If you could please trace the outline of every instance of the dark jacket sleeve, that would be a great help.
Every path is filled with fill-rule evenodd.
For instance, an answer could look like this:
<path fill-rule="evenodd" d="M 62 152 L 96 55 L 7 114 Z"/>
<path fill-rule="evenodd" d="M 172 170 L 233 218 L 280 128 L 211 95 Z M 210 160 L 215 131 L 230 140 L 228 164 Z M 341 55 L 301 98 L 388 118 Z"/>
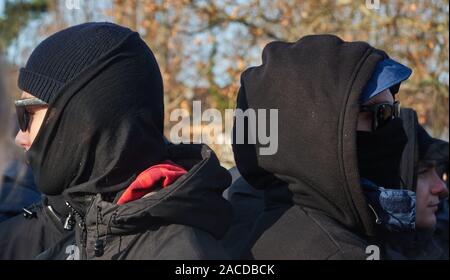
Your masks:
<path fill-rule="evenodd" d="M 21 213 L 22 212 L 22 208 L 30 206 L 31 204 L 39 202 L 41 198 L 41 194 L 37 189 L 34 183 L 33 176 L 29 167 L 25 166 L 20 161 L 11 161 L 8 166 L 0 182 L 0 222 L 4 221 Z"/>
<path fill-rule="evenodd" d="M 18 215 L 5 221 L 0 224 L 0 259 L 32 259 L 45 250 L 58 242 L 63 236 L 65 232 L 62 228 L 62 225 L 58 228 L 57 224 L 52 221 L 42 204 L 38 204 L 28 208 L 34 215 L 28 218 L 23 215 Z"/>
<path fill-rule="evenodd" d="M 234 214 L 232 224 L 221 242 L 227 252 L 232 259 L 240 259 L 249 245 L 251 232 L 255 222 L 264 209 L 264 203 L 263 192 L 255 189 L 248 184 L 241 176 L 228 189 L 228 199 L 232 205 Z"/>

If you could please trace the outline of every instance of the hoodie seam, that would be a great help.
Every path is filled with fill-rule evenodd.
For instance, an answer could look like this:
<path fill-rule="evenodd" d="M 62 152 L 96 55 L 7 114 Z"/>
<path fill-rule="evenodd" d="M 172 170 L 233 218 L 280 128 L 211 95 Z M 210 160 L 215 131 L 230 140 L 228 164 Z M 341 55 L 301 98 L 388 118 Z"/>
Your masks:
<path fill-rule="evenodd" d="M 339 164 L 343 174 L 345 182 L 345 188 L 344 186 L 346 197 L 347 197 L 346 202 L 357 221 L 362 227 L 366 231 L 367 229 L 355 203 L 354 198 L 355 198 L 350 189 L 352 187 L 349 185 L 348 176 L 346 170 L 346 163 L 344 151 L 344 144 L 345 146 L 344 137 L 345 121 L 348 111 L 349 104 L 349 100 L 351 96 L 351 92 L 359 74 L 363 66 L 375 49 L 371 47 L 366 50 L 366 51 L 363 57 L 358 64 L 357 69 L 353 74 L 353 76 L 347 90 L 347 97 L 345 101 L 344 108 L 345 108 L 340 118 L 339 131 L 340 135 L 338 143 L 339 147 L 337 147 L 340 152 L 339 158 L 340 160 Z"/>
<path fill-rule="evenodd" d="M 331 253 L 327 258 L 341 251 L 342 251 L 342 249 L 338 242 L 334 239 L 328 231 L 311 215 L 302 207 L 300 205 L 301 210 L 305 212 L 305 213 L 314 223 L 315 224 L 326 234 L 328 238 L 337 248 L 336 252 Z"/>

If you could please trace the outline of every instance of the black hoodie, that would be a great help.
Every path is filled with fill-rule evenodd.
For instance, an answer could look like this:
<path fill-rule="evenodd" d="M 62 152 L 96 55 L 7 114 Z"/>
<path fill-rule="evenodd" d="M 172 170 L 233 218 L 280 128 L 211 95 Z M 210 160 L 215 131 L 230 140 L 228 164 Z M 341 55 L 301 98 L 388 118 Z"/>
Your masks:
<path fill-rule="evenodd" d="M 237 107 L 243 109 L 278 109 L 278 151 L 273 155 L 258 155 L 260 145 L 233 145 L 237 167 L 244 178 L 255 187 L 265 189 L 266 209 L 256 223 L 251 243 L 253 257 L 257 259 L 364 259 L 366 246 L 370 244 L 369 240 L 376 235 L 374 224 L 375 220 L 370 211 L 360 186 L 356 150 L 356 129 L 360 95 L 378 62 L 387 57 L 385 53 L 363 42 L 345 42 L 333 35 L 305 36 L 295 43 L 273 42 L 267 45 L 263 52 L 261 66 L 249 68 L 242 75 Z"/>

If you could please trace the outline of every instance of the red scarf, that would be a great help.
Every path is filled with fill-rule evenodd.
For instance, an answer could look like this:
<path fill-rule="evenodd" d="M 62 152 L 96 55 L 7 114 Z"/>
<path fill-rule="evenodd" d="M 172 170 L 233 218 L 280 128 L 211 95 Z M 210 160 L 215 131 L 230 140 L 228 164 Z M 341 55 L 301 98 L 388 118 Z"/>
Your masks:
<path fill-rule="evenodd" d="M 125 204 L 125 203 L 139 199 L 151 192 L 154 187 L 158 186 L 157 183 L 161 182 L 161 187 L 163 188 L 168 186 L 171 184 L 181 176 L 188 172 L 183 168 L 170 161 L 167 160 L 162 163 L 151 167 L 139 174 L 136 178 L 125 191 L 120 198 L 117 203 L 119 205 Z"/>

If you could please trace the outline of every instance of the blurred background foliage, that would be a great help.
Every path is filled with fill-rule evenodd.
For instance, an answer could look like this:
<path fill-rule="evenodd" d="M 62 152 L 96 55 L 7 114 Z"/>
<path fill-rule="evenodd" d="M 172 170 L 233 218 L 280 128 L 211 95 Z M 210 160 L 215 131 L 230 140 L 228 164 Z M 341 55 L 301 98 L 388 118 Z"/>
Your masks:
<path fill-rule="evenodd" d="M 213 0 L 209 1 L 195 0 L 30 0 L 0 0 L 0 51 L 5 53 L 8 69 L 9 90 L 14 95 L 19 94 L 15 85 L 18 67 L 24 63 L 34 47 L 48 35 L 67 26 L 88 21 L 110 21 L 127 26 L 139 32 L 155 53 L 161 69 L 164 81 L 166 110 L 167 115 L 174 108 L 191 108 L 193 99 L 203 101 L 203 107 L 234 108 L 240 75 L 247 67 L 260 64 L 262 48 L 272 40 L 295 41 L 308 34 L 333 33 L 347 40 L 367 41 L 371 44 L 386 51 L 393 57 L 412 68 L 414 72 L 412 78 L 403 85 L 399 96 L 402 106 L 412 107 L 418 112 L 420 121 L 435 136 L 448 140 L 449 94 L 449 0 L 416 0 L 410 1 L 390 0 L 380 1 L 379 9 L 367 9 L 366 0 Z M 232 164 L 232 156 L 230 147 L 214 147 L 223 162 Z M 166 115 L 167 128 L 172 125 Z"/>

